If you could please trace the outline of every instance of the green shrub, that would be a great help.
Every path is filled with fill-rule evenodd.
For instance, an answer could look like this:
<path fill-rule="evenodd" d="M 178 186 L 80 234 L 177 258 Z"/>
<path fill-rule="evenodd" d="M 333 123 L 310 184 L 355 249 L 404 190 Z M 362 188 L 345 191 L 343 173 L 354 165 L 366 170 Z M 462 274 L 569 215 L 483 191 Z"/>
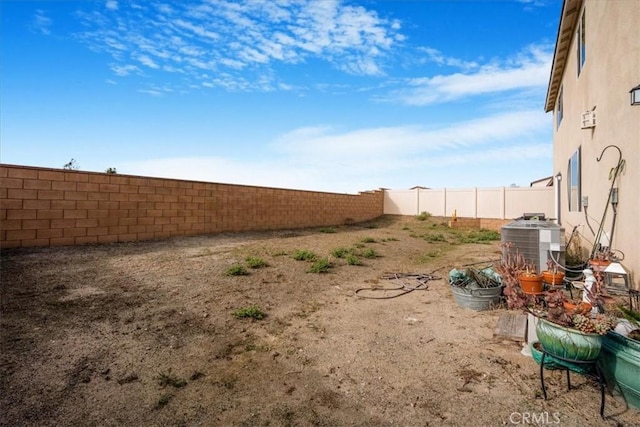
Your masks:
<path fill-rule="evenodd" d="M 357 266 L 362 265 L 362 263 L 360 259 L 354 254 L 351 253 L 346 256 L 345 259 L 348 265 L 353 265 Z"/>
<path fill-rule="evenodd" d="M 293 254 L 293 259 L 300 261 L 312 261 L 316 259 L 317 255 L 310 251 L 306 250 L 295 250 Z"/>
<path fill-rule="evenodd" d="M 361 240 L 362 243 L 375 243 L 377 242 L 375 238 L 370 237 L 366 237 Z"/>
<path fill-rule="evenodd" d="M 248 267 L 254 269 L 266 267 L 268 266 L 268 263 L 262 259 L 262 258 L 249 256 L 245 259 L 245 263 L 246 261 Z"/>
<path fill-rule="evenodd" d="M 338 258 L 343 258 L 349 254 L 353 252 L 353 250 L 348 248 L 343 247 L 339 247 L 332 250 L 331 254 L 335 257 Z"/>
<path fill-rule="evenodd" d="M 259 320 L 263 319 L 266 315 L 258 306 L 255 305 L 243 308 L 237 310 L 232 313 L 237 319 L 244 318 L 250 318 L 255 320 Z"/>
<path fill-rule="evenodd" d="M 429 242 L 444 242 L 445 240 L 445 236 L 441 233 L 437 233 L 435 234 L 430 234 L 425 237 L 425 240 Z"/>
<path fill-rule="evenodd" d="M 369 259 L 378 257 L 379 256 L 377 252 L 373 249 L 371 248 L 367 248 L 363 250 L 360 255 L 365 258 L 369 258 Z"/>
<path fill-rule="evenodd" d="M 332 265 L 330 261 L 326 258 L 320 258 L 314 262 L 310 268 L 309 272 L 316 273 L 325 273 L 329 271 L 332 267 Z"/>
<path fill-rule="evenodd" d="M 431 213 L 424 211 L 415 217 L 420 221 L 424 221 L 432 216 Z"/>
<path fill-rule="evenodd" d="M 240 265 L 233 265 L 233 266 L 226 270 L 226 275 L 231 276 L 237 276 L 248 275 L 249 273 L 244 266 Z"/>
<path fill-rule="evenodd" d="M 322 233 L 336 233 L 336 232 L 335 228 L 331 227 L 324 227 L 326 228 L 321 228 L 319 231 Z"/>
<path fill-rule="evenodd" d="M 485 229 L 481 229 L 479 230 L 471 230 L 466 236 L 462 236 L 461 241 L 463 243 L 487 243 L 493 241 L 499 241 L 501 238 L 500 233 L 496 231 Z"/>

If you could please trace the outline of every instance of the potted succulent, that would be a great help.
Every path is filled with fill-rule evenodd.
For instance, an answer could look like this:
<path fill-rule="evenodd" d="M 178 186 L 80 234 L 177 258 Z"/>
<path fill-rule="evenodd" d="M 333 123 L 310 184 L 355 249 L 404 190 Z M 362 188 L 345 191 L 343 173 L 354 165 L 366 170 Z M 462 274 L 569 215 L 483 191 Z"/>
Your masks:
<path fill-rule="evenodd" d="M 589 266 L 596 271 L 600 271 L 607 267 L 612 261 L 613 253 L 606 249 L 600 249 L 595 251 L 592 256 L 589 260 Z"/>
<path fill-rule="evenodd" d="M 588 266 L 587 261 L 587 257 L 583 255 L 583 250 L 580 236 L 577 231 L 577 225 L 573 230 L 566 244 L 565 259 L 565 270 L 567 278 L 576 279 L 580 276 L 583 270 Z"/>
<path fill-rule="evenodd" d="M 522 290 L 525 294 L 533 295 L 537 295 L 543 292 L 543 276 L 537 274 L 534 267 L 528 266 L 524 272 L 519 275 L 519 280 L 520 286 Z"/>
<path fill-rule="evenodd" d="M 501 244 L 502 248 L 502 256 L 501 263 L 495 268 L 501 277 L 504 288 L 503 292 L 507 305 L 508 309 L 520 309 L 526 307 L 530 302 L 527 294 L 524 293 L 520 285 L 519 276 L 526 271 L 529 265 L 520 251 L 516 248 L 512 250 L 514 246 L 511 242 L 506 242 Z"/>
<path fill-rule="evenodd" d="M 564 300 L 563 305 L 564 309 L 570 314 L 583 314 L 585 315 L 591 313 L 593 306 L 587 302 L 581 301 L 583 302 L 575 302 L 568 300 Z"/>
<path fill-rule="evenodd" d="M 507 298 L 508 308 L 520 308 L 528 305 L 528 295 L 539 295 L 543 290 L 542 279 L 541 275 L 536 274 L 536 267 L 529 261 L 524 258 L 524 256 L 514 244 L 510 242 L 505 242 L 501 244 L 502 248 L 502 258 L 500 266 L 497 268 L 498 272 L 502 277 L 505 285 L 505 295 Z"/>
<path fill-rule="evenodd" d="M 599 313 L 592 317 L 591 313 L 569 312 L 564 308 L 565 297 L 563 291 L 553 291 L 547 293 L 545 298 L 547 307 L 546 313 L 540 313 L 536 328 L 536 334 L 539 341 L 545 351 L 552 355 L 566 360 L 581 361 L 595 361 L 600 354 L 602 347 L 603 335 L 614 329 L 618 322 L 617 318 L 609 314 Z"/>
<path fill-rule="evenodd" d="M 562 285 L 565 276 L 564 272 L 558 271 L 558 265 L 551 259 L 547 259 L 547 270 L 543 271 L 542 274 L 543 282 L 549 285 L 554 286 Z"/>
<path fill-rule="evenodd" d="M 548 353 L 567 360 L 580 361 L 592 361 L 597 359 L 602 349 L 602 336 L 614 328 L 617 322 L 615 318 L 606 314 L 599 314 L 593 319 L 582 314 L 569 314 L 563 311 L 559 317 L 548 316 L 539 318 L 536 328 L 536 334 L 540 343 Z"/>

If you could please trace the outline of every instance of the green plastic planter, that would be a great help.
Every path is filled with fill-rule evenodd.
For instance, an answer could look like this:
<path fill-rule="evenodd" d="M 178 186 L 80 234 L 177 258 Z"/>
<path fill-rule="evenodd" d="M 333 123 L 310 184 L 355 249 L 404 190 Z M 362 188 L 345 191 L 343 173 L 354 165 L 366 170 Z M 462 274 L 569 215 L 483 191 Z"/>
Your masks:
<path fill-rule="evenodd" d="M 629 406 L 640 410 L 640 342 L 611 331 L 606 334 L 603 338 L 603 346 L 599 364 L 609 385 L 613 386 L 617 385 Z"/>
<path fill-rule="evenodd" d="M 593 361 L 597 359 L 601 352 L 603 337 L 598 334 L 587 334 L 574 329 L 564 327 L 540 317 L 536 327 L 536 333 L 539 341 L 548 353 L 561 358 L 571 361 Z"/>

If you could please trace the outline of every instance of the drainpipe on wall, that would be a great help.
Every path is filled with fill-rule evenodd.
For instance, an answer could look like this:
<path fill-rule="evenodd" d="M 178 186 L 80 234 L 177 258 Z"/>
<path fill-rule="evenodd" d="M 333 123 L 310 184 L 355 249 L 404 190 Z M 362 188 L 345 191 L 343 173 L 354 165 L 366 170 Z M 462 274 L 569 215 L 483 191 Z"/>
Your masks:
<path fill-rule="evenodd" d="M 555 198 L 554 215 L 556 219 L 556 223 L 561 226 L 561 192 L 560 183 L 562 179 L 562 175 L 559 171 L 554 177 L 554 190 Z"/>

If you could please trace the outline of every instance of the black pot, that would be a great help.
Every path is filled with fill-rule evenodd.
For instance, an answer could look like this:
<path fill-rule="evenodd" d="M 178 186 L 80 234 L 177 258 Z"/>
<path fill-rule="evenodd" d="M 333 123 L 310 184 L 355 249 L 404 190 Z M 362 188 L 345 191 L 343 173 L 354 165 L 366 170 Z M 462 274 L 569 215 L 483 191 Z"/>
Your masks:
<path fill-rule="evenodd" d="M 579 279 L 582 275 L 582 271 L 586 268 L 588 267 L 588 262 L 584 262 L 580 264 L 570 265 L 565 265 L 566 270 L 565 273 L 565 278 L 569 280 L 574 280 Z"/>

